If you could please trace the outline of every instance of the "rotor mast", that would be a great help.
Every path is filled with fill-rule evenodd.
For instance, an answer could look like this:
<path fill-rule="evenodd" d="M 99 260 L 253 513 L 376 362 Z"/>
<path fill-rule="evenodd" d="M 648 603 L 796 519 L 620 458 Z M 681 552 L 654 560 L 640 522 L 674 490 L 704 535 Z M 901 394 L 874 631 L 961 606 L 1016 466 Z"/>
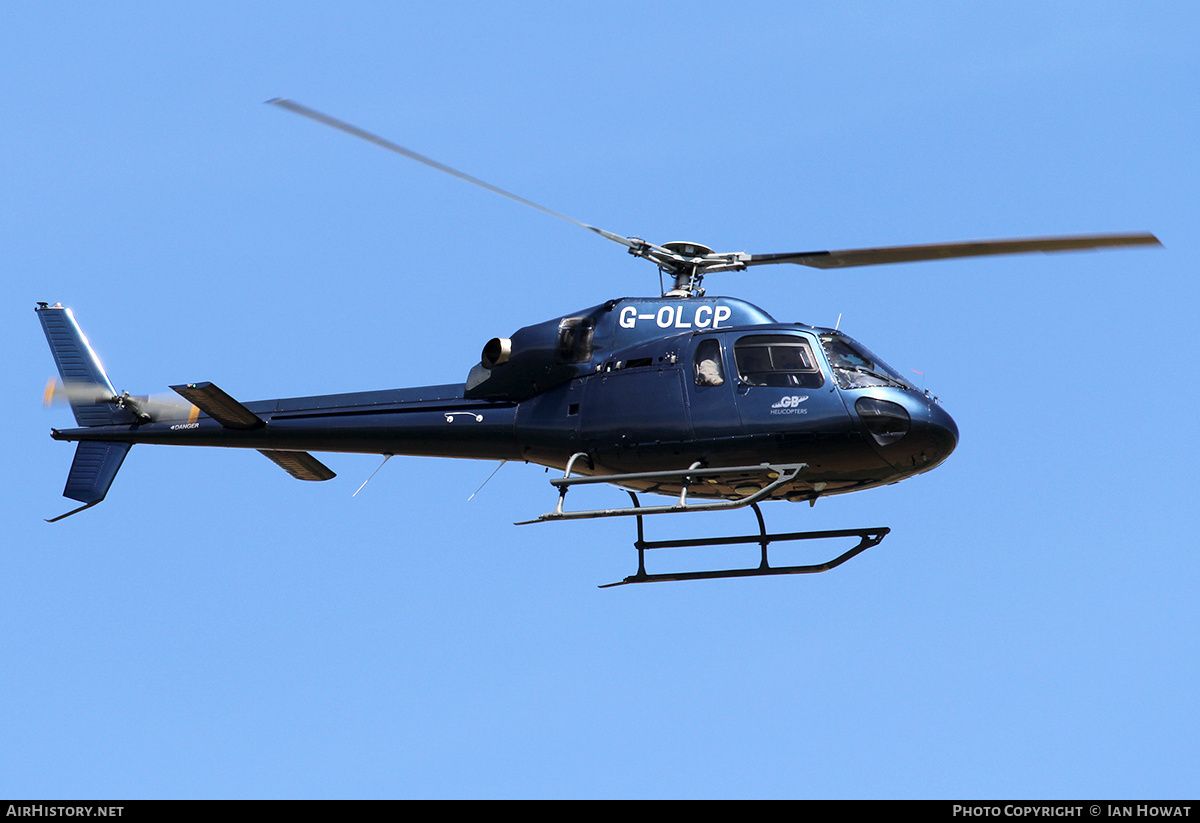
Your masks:
<path fill-rule="evenodd" d="M 675 241 L 664 244 L 663 249 L 669 254 L 638 254 L 631 248 L 630 253 L 651 260 L 657 264 L 661 273 L 669 274 L 673 279 L 673 288 L 665 292 L 662 296 L 683 298 L 703 296 L 702 280 L 705 274 L 714 271 L 744 270 L 750 255 L 743 253 L 717 254 L 710 248 L 701 244 L 687 241 Z"/>

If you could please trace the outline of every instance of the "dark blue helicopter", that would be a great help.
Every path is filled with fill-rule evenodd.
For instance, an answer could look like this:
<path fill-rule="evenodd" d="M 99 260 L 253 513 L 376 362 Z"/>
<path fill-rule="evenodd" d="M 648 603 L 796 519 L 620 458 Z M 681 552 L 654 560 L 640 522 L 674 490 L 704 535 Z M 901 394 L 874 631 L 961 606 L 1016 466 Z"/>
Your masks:
<path fill-rule="evenodd" d="M 564 471 L 551 482 L 559 492 L 558 507 L 532 522 L 622 516 L 637 517 L 639 571 L 619 583 L 821 572 L 833 568 L 884 539 L 887 528 L 768 534 L 759 504 L 762 500 L 808 501 L 897 482 L 940 465 L 958 444 L 958 428 L 933 395 L 919 389 L 857 341 L 835 329 L 779 322 L 760 308 L 731 297 L 706 297 L 701 284 L 707 274 L 778 263 L 833 268 L 973 256 L 1159 244 L 1152 234 L 1095 235 L 777 254 L 718 253 L 695 242 L 658 245 L 589 226 L 290 100 L 268 101 L 597 233 L 658 266 L 674 282 L 657 298 L 619 298 L 489 340 L 463 383 L 241 403 L 208 381 L 170 387 L 185 403 L 117 393 L 68 308 L 39 303 L 37 310 L 62 380 L 49 386 L 46 397 L 63 396 L 70 404 L 79 428 L 52 431 L 53 439 L 79 442 L 63 496 L 84 503 L 51 523 L 102 502 L 131 446 L 141 443 L 257 449 L 295 478 L 319 482 L 336 476 L 310 452 L 422 455 L 536 463 Z M 642 528 L 645 515 L 719 510 L 750 506 L 758 519 L 757 535 L 646 542 Z M 645 572 L 645 550 L 735 544 L 760 544 L 762 556 L 758 567 L 652 574 Z M 774 542 L 858 537 L 858 544 L 824 564 L 771 566 L 767 547 Z M 617 484 L 632 497 L 627 508 L 566 511 L 563 504 L 571 487 L 596 483 Z M 644 507 L 637 496 L 641 492 L 672 496 L 671 504 Z"/>

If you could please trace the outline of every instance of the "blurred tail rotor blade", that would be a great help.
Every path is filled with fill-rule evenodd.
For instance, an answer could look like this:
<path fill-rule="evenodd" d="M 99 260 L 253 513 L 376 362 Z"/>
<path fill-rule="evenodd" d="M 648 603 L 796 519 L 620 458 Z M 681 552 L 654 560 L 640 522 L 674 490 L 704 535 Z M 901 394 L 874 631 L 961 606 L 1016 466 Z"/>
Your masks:
<path fill-rule="evenodd" d="M 151 395 L 145 398 L 133 398 L 140 410 L 149 415 L 153 421 L 188 419 L 194 411 L 198 411 L 195 406 L 176 395 L 166 393 Z"/>
<path fill-rule="evenodd" d="M 57 378 L 52 377 L 48 379 L 43 396 L 43 407 L 49 409 L 56 401 L 57 389 L 59 382 Z"/>
<path fill-rule="evenodd" d="M 105 403 L 129 410 L 145 423 L 149 421 L 189 419 L 195 409 L 193 405 L 173 394 L 159 394 L 148 396 L 132 396 L 127 393 L 115 394 L 106 386 L 94 383 L 74 382 L 63 384 L 59 378 L 51 378 L 47 383 L 43 398 L 44 407 L 48 408 L 65 403 L 84 404 Z"/>
<path fill-rule="evenodd" d="M 59 378 L 49 378 L 43 397 L 43 403 L 46 408 L 56 405 L 73 402 L 86 403 L 115 402 L 118 398 L 105 386 L 94 383 L 73 382 L 65 385 Z"/>

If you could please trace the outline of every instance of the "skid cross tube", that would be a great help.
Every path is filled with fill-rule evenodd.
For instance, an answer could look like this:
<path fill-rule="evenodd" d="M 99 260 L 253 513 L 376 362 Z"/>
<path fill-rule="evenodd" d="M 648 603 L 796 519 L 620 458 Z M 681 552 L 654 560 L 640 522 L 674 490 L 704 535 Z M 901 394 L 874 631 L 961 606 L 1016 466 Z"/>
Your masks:
<path fill-rule="evenodd" d="M 571 477 L 575 462 L 580 458 L 590 461 L 585 453 L 576 453 L 568 462 L 564 476 L 550 481 L 559 491 L 559 501 L 554 511 L 539 516 L 536 520 L 522 521 L 515 525 L 520 525 L 557 520 L 588 519 L 618 516 L 636 516 L 640 518 L 644 515 L 732 509 L 752 505 L 784 486 L 797 480 L 799 474 L 808 464 L 764 464 L 734 467 L 701 468 L 698 462 L 687 469 L 595 476 Z M 574 485 L 609 484 L 621 485 L 630 483 L 661 480 L 679 480 L 682 487 L 677 503 L 670 505 L 643 507 L 621 508 L 568 512 L 563 510 L 566 493 Z M 759 490 L 742 497 L 726 500 L 689 503 L 687 499 L 689 487 L 693 480 L 734 474 L 759 475 L 769 480 Z"/>
<path fill-rule="evenodd" d="M 638 552 L 638 572 L 623 580 L 598 587 L 607 588 L 636 583 L 663 582 L 690 580 L 819 573 L 833 569 L 868 549 L 879 544 L 890 531 L 888 527 L 767 534 L 763 515 L 757 503 L 751 503 L 759 524 L 759 535 L 654 541 L 645 541 L 643 519 L 636 511 L 640 508 L 636 494 L 628 492 L 633 500 L 633 509 L 637 519 L 638 538 L 634 545 Z M 761 563 L 755 568 L 648 574 L 645 568 L 645 552 L 652 549 L 669 548 L 691 548 L 705 546 L 742 545 L 756 543 L 761 546 Z M 842 554 L 824 563 L 774 567 L 769 564 L 768 547 L 771 543 L 807 540 L 835 539 L 844 537 L 859 537 L 859 543 Z"/>

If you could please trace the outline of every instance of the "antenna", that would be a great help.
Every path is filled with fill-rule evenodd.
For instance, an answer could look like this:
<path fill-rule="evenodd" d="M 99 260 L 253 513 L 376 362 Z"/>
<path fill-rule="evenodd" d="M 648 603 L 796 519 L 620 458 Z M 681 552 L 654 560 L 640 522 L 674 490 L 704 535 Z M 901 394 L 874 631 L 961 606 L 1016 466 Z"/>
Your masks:
<path fill-rule="evenodd" d="M 495 475 L 507 461 L 506 459 L 501 461 L 497 467 L 493 471 L 468 499 L 469 503 Z"/>
<path fill-rule="evenodd" d="M 357 496 L 357 495 L 370 481 L 378 472 L 394 455 L 392 454 L 386 454 L 383 461 L 381 463 L 371 474 L 363 484 L 352 494 L 352 498 Z"/>

